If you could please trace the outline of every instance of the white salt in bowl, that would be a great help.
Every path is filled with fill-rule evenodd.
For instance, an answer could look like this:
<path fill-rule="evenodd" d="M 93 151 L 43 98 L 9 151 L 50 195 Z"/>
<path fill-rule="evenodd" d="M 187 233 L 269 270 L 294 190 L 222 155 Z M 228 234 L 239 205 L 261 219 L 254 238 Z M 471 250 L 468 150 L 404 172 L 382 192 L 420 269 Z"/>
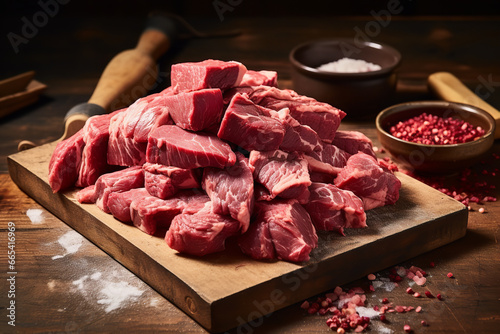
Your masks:
<path fill-rule="evenodd" d="M 315 98 L 319 101 L 328 103 L 346 112 L 346 119 L 365 118 L 374 118 L 379 111 L 393 104 L 393 99 L 397 81 L 396 69 L 401 61 L 401 54 L 395 49 L 388 45 L 371 41 L 358 41 L 346 38 L 333 39 L 308 42 L 297 46 L 290 53 L 289 57 L 292 67 L 292 74 L 293 88 L 297 93 Z M 321 65 L 339 61 L 348 63 L 342 67 L 356 68 L 356 64 L 350 64 L 356 60 L 366 67 L 366 63 L 372 63 L 380 67 L 371 71 L 357 72 L 340 72 L 318 69 Z"/>

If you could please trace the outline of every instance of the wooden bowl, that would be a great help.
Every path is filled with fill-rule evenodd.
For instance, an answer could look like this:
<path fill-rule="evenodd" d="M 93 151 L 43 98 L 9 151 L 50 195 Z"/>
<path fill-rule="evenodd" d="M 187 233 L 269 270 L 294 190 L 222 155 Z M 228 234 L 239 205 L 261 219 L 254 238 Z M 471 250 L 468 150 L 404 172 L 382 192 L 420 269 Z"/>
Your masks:
<path fill-rule="evenodd" d="M 479 108 L 470 105 L 444 101 L 419 101 L 399 104 L 389 107 L 379 113 L 376 119 L 376 126 L 378 138 L 382 146 L 391 154 L 395 161 L 404 165 L 408 170 L 428 174 L 443 174 L 456 172 L 479 161 L 484 154 L 490 149 L 494 142 L 495 122 L 490 114 Z M 414 143 L 397 138 L 390 134 L 390 127 L 400 122 L 424 113 L 445 117 L 451 117 L 464 120 L 476 126 L 480 126 L 485 130 L 485 134 L 480 138 L 471 142 L 449 145 L 429 145 Z"/>
<path fill-rule="evenodd" d="M 366 41 L 357 41 L 345 38 L 322 40 L 305 43 L 297 46 L 290 52 L 289 59 L 292 65 L 292 78 L 294 90 L 300 94 L 312 97 L 322 102 L 328 103 L 346 112 L 346 119 L 374 117 L 381 110 L 389 105 L 395 90 L 397 79 L 395 71 L 401 60 L 401 54 L 395 49 L 385 44 Z M 344 58 L 361 59 L 381 66 L 380 70 L 356 73 L 344 73 L 325 71 L 316 69 L 321 65 Z"/>

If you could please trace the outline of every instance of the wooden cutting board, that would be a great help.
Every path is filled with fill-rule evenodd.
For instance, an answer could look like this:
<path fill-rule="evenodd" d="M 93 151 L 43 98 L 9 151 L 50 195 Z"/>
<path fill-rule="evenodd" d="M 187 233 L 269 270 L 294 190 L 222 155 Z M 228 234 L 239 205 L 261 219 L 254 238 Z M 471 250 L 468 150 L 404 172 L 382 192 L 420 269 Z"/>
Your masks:
<path fill-rule="evenodd" d="M 396 174 L 402 182 L 399 201 L 394 205 L 367 211 L 367 229 L 346 230 L 346 237 L 334 233 L 319 233 L 319 247 L 311 253 L 311 259 L 308 263 L 295 264 L 282 261 L 268 262 L 255 261 L 242 254 L 234 243 L 229 243 L 226 251 L 201 258 L 181 255 L 170 249 L 162 238 L 150 236 L 133 227 L 122 223 L 98 209 L 95 205 L 80 204 L 73 198 L 76 190 L 54 195 L 48 183 L 48 163 L 55 144 L 49 144 L 8 156 L 8 162 L 11 179 L 25 192 L 58 217 L 109 254 L 210 331 L 219 332 L 241 325 L 243 330 L 247 332 L 261 323 L 263 317 L 279 309 L 377 271 L 384 269 L 451 242 L 465 235 L 467 226 L 468 212 L 465 206 L 436 190 L 401 173 Z"/>

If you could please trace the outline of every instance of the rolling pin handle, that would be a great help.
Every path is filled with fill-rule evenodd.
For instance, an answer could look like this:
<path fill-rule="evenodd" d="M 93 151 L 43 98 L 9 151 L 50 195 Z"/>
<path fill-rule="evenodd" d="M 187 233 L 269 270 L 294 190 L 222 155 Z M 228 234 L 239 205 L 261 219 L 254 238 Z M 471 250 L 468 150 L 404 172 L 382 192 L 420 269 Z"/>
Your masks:
<path fill-rule="evenodd" d="M 495 139 L 500 139 L 500 111 L 495 108 L 482 99 L 466 86 L 454 75 L 448 72 L 438 72 L 431 74 L 428 78 L 428 85 L 431 91 L 438 97 L 446 101 L 453 102 L 463 103 L 475 106 L 489 113 L 494 119 L 496 124 Z"/>

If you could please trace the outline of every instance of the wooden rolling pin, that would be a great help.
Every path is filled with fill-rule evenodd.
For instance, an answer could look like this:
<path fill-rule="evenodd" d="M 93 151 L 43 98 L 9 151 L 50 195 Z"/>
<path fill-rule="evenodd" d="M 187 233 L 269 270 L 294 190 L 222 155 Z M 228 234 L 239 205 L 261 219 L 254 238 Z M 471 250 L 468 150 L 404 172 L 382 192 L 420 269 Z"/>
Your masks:
<path fill-rule="evenodd" d="M 58 141 L 68 138 L 82 128 L 88 118 L 92 116 L 106 113 L 129 105 L 138 98 L 145 95 L 157 82 L 158 71 L 157 66 L 157 59 L 167 51 L 176 38 L 178 31 L 177 22 L 169 16 L 155 15 L 149 18 L 145 28 L 135 48 L 121 52 L 110 61 L 103 72 L 93 93 L 88 102 L 77 105 L 68 111 L 65 118 L 65 129 L 62 137 Z M 18 145 L 19 151 L 31 148 L 37 145 L 29 141 L 21 141 Z"/>
<path fill-rule="evenodd" d="M 495 137 L 496 139 L 500 138 L 500 112 L 495 108 L 483 100 L 468 88 L 456 77 L 452 74 L 447 72 L 438 72 L 430 75 L 428 78 L 428 83 L 431 90 L 441 99 L 446 101 L 462 103 L 472 105 L 484 110 L 490 114 L 495 120 L 496 124 Z"/>

